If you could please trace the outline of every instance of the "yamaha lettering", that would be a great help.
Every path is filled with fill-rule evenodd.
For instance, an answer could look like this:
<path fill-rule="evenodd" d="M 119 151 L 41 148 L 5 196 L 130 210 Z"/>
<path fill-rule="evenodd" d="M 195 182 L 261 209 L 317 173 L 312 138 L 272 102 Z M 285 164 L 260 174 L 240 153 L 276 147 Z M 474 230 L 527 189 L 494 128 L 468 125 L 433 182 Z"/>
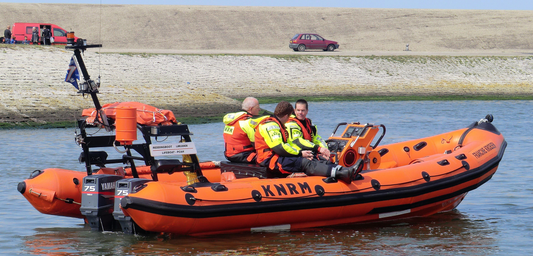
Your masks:
<path fill-rule="evenodd" d="M 114 190 L 115 189 L 116 183 L 114 182 L 110 182 L 106 183 L 102 183 L 101 186 L 102 190 L 112 190 L 110 189 Z"/>
<path fill-rule="evenodd" d="M 264 195 L 265 197 L 274 196 L 284 196 L 291 195 L 308 194 L 312 193 L 312 191 L 308 183 L 304 182 L 305 183 L 299 183 L 295 184 L 291 183 L 279 184 L 273 184 L 272 188 L 271 185 L 260 185 L 263 189 Z"/>

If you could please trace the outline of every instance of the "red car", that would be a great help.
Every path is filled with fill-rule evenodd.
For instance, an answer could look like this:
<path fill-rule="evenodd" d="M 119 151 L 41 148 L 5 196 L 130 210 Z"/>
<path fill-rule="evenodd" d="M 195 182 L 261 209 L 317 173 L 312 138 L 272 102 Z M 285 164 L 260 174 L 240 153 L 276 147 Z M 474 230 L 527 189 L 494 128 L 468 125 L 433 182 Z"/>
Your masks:
<path fill-rule="evenodd" d="M 335 41 L 327 40 L 317 34 L 305 33 L 303 34 L 297 34 L 290 40 L 289 47 L 295 51 L 304 51 L 307 49 L 321 49 L 324 51 L 333 51 L 339 48 L 339 44 Z"/>

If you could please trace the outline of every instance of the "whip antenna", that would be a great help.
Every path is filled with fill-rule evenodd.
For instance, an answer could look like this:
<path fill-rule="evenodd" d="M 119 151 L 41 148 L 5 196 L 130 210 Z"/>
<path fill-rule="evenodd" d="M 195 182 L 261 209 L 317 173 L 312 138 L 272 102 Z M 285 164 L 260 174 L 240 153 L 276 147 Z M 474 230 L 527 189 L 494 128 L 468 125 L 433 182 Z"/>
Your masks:
<path fill-rule="evenodd" d="M 102 0 L 100 0 L 99 16 L 99 30 L 98 41 L 102 44 L 101 32 L 102 30 Z M 99 48 L 98 51 L 98 77 L 97 81 L 100 86 L 101 79 L 101 75 L 100 77 L 101 71 L 101 48 Z"/>

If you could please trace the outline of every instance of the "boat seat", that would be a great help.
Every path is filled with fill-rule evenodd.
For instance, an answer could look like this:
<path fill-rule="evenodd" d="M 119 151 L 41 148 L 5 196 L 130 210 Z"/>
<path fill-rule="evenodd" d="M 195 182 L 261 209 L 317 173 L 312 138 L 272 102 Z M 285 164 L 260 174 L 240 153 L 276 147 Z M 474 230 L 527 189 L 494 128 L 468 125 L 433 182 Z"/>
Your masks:
<path fill-rule="evenodd" d="M 184 171 L 189 171 L 193 170 L 191 166 L 187 166 L 187 163 L 184 163 L 179 160 L 172 160 L 168 159 L 170 160 L 156 160 L 153 166 L 152 165 L 152 170 L 155 170 L 155 172 L 160 173 L 170 173 Z"/>
<path fill-rule="evenodd" d="M 228 172 L 233 172 L 236 178 L 245 178 L 250 177 L 267 178 L 268 176 L 268 172 L 267 167 L 265 167 L 255 164 L 240 163 L 236 163 L 225 161 L 220 162 L 221 173 Z"/>

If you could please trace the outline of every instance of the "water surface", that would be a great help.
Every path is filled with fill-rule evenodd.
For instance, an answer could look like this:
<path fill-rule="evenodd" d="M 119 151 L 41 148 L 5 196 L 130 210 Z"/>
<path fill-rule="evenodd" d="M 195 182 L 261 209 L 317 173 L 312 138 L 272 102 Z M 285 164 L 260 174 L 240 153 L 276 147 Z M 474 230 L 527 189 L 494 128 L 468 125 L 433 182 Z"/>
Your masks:
<path fill-rule="evenodd" d="M 357 224 L 309 229 L 291 232 L 263 233 L 246 233 L 203 237 L 133 236 L 112 232 L 93 232 L 78 219 L 45 215 L 38 212 L 15 190 L 18 183 L 28 177 L 32 170 L 54 167 L 84 171 L 84 167 L 77 160 L 81 150 L 74 142 L 74 129 L 0 130 L 0 191 L 6 196 L 0 207 L 0 251 L 5 254 L 44 255 L 172 255 L 176 254 L 219 255 L 235 254 L 248 255 L 264 254 L 299 255 L 351 255 L 355 254 L 376 255 L 533 255 L 530 244 L 533 240 L 533 199 L 533 179 L 531 174 L 533 154 L 531 149 L 533 101 L 439 101 L 407 102 L 331 102 L 311 103 L 309 116 L 317 126 L 322 137 L 327 138 L 338 122 L 354 122 L 384 124 L 387 128 L 387 133 L 381 144 L 385 144 L 429 136 L 465 127 L 490 113 L 494 115 L 494 123 L 509 143 L 498 170 L 491 180 L 479 188 L 470 192 L 456 210 L 424 218 L 369 224 Z M 202 125 L 191 125 L 200 160 L 223 160 L 222 122 Z M 261 107 L 273 111 L 276 104 L 268 104 Z"/>

